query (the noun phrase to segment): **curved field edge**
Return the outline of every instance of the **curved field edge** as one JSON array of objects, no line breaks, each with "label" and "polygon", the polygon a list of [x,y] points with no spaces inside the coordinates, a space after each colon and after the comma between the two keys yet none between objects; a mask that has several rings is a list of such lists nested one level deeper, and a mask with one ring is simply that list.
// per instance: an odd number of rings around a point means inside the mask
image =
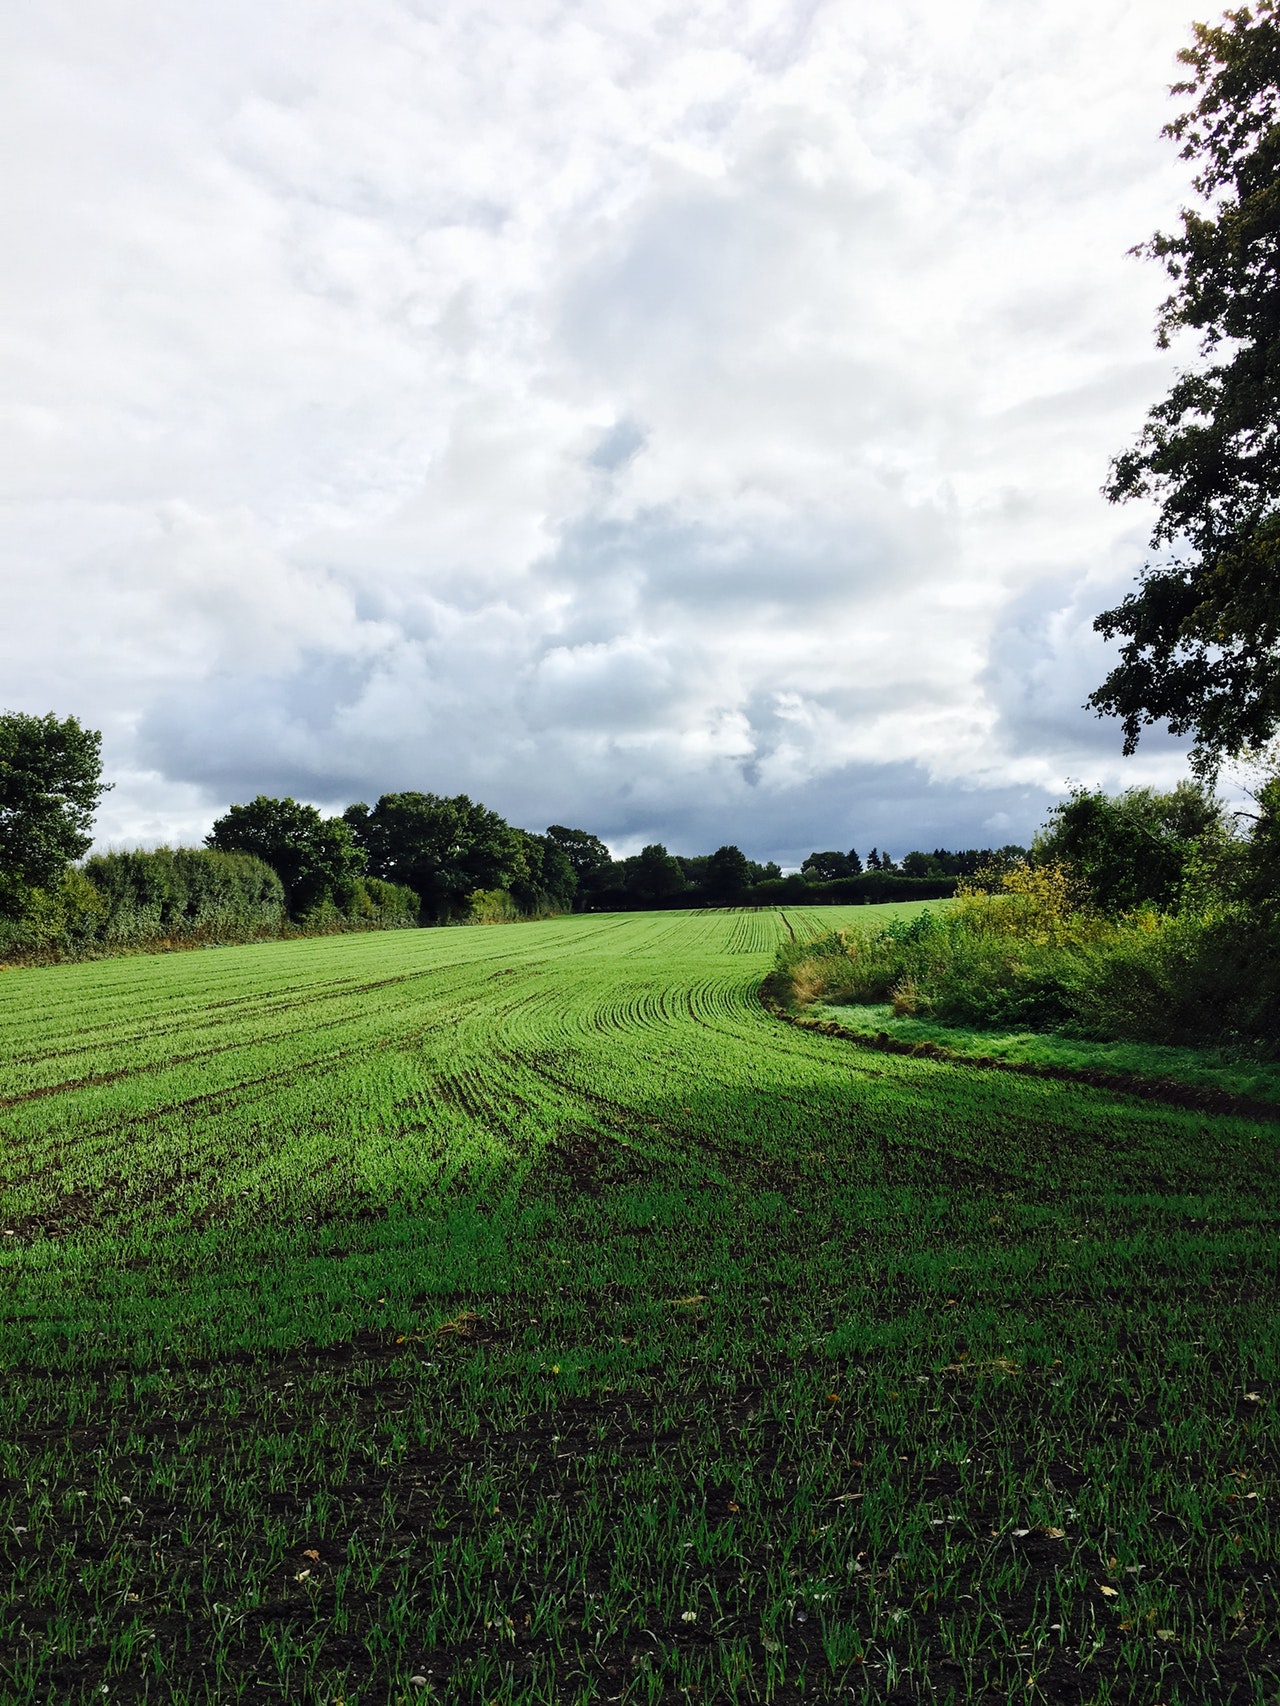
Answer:
[{"label": "curved field edge", "polygon": [[[935,1022],[898,1018],[889,1007],[854,1007],[816,1002],[806,1008],[789,1006],[769,977],[761,985],[761,1002],[776,1019],[876,1051],[1103,1088],[1168,1105],[1280,1122],[1280,1074],[1274,1069],[1252,1071],[1232,1062],[1218,1066],[1201,1060],[1193,1050],[1082,1043],[1048,1034],[1021,1032],[988,1035]],[[1268,1094],[1252,1095],[1233,1087],[1243,1079]],[[1145,1057],[1141,1065],[1127,1062],[1125,1055]]]},{"label": "curved field edge", "polygon": [[780,932],[830,928],[821,914],[652,914],[243,948],[237,954],[59,968],[0,985],[5,1384],[0,1389],[0,1563],[15,1586],[0,1622],[5,1699],[270,1700],[632,1700],[853,1698],[1261,1701],[1277,1682],[1277,1135],[1273,1125],[1138,1102],[1113,1091],[852,1049],[842,1040],[775,1022],[757,996]]},{"label": "curved field edge", "polygon": [[[1103,1042],[1056,1033],[976,1028],[946,1023],[933,1017],[895,1015],[891,1006],[827,1000],[797,990],[786,971],[775,966],[762,981],[760,998],[775,1018],[889,1054],[913,1055],[1124,1091],[1144,1099],[1261,1119],[1280,1119],[1280,1066],[1268,1061],[1234,1056],[1216,1047],[1197,1048],[1121,1041]],[[864,923],[860,911],[845,927]],[[923,902],[915,910],[929,909]]]}]

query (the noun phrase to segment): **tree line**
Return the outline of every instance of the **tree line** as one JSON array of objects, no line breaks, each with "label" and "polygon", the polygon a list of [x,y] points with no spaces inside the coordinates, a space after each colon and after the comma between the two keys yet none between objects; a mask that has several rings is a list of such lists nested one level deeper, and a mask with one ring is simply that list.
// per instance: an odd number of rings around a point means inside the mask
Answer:
[{"label": "tree line", "polygon": [[961,877],[1001,856],[988,850],[912,852],[896,863],[887,852],[811,852],[800,872],[784,876],[777,862],[760,863],[728,843],[707,854],[677,855],[658,842],[617,860],[602,839],[587,830],[554,823],[540,833],[519,828],[470,796],[411,791],[386,794],[328,817],[305,802],[263,796],[233,805],[215,821],[203,847],[105,853],[84,860],[102,794],[100,735],[71,717],[0,714],[0,955],[9,958],[54,957],[143,946],[241,940],[282,934],[540,917],[574,911],[872,900],[946,895]]},{"label": "tree line", "polygon": [[[888,892],[922,893],[921,880],[943,894],[953,880],[1002,856],[989,850],[908,854],[899,865],[874,849],[865,866],[856,854],[811,853],[798,876],[785,878],[778,863],[753,861],[736,845],[724,844],[709,854],[678,855],[656,842],[617,860],[603,840],[588,830],[554,823],[539,833],[510,825],[496,812],[462,794],[450,797],[410,790],[382,796],[373,807],[361,801],[326,819],[313,806],[263,796],[232,808],[214,823],[206,844],[219,851],[253,854],[275,869],[296,912],[328,900],[336,905],[351,882],[374,877],[414,892],[422,922],[437,923],[492,917],[534,917],[577,910],[758,904],[798,894],[821,901],[846,892],[849,878],[893,878]],[[866,891],[884,892],[883,880],[864,883]]]}]

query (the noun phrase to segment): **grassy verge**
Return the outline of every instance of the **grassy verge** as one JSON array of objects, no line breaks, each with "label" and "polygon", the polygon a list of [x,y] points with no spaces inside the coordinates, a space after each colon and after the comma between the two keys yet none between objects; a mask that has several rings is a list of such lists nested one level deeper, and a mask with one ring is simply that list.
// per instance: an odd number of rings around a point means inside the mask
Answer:
[{"label": "grassy verge", "polygon": [[1280,1118],[1280,1063],[1238,1059],[1217,1048],[1196,1049],[1138,1042],[1097,1042],[1048,1032],[980,1029],[923,1018],[895,1015],[891,1006],[815,1003],[808,1010],[817,1020],[829,1020],[869,1038],[883,1036],[909,1044],[933,1042],[959,1058],[1062,1067],[1084,1074],[1098,1072],[1147,1081],[1175,1083],[1204,1088],[1263,1102],[1274,1102]]},{"label": "grassy verge", "polygon": [[770,1018],[756,992],[778,942],[815,928],[803,915],[728,913],[567,918],[533,928],[388,933],[18,973],[0,983],[0,1097],[10,1141],[0,1161],[0,1476],[0,1698],[24,1701],[345,1702],[1031,1701],[1264,1706],[1280,1685],[1280,1333],[1275,1314],[1280,1146],[1275,1126],[1161,1107],[1100,1090],[863,1051]]}]

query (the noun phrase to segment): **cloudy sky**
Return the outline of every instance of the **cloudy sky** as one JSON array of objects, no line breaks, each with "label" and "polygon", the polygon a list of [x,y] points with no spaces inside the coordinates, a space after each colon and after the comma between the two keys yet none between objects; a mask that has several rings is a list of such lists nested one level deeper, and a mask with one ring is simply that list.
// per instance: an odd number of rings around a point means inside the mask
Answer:
[{"label": "cloudy sky", "polygon": [[1159,735],[1123,762],[1116,729],[1080,709],[1108,662],[1090,624],[1142,567],[1150,516],[1099,498],[1108,458],[1131,438],[1173,371],[1150,331],[1164,276],[1125,250],[1177,215],[1189,171],[1159,134],[1191,16],[1160,0],[499,0],[47,1],[4,11],[3,210],[0,707],[75,714],[101,730],[113,790],[98,822],[103,846],[194,840],[229,801],[285,791],[328,807],[402,788],[471,793],[523,825],[581,824],[625,851],[653,838],[690,852],[727,840],[794,864],[812,847],[1024,841],[1069,777],[1116,786],[1180,774],[1181,748]]}]

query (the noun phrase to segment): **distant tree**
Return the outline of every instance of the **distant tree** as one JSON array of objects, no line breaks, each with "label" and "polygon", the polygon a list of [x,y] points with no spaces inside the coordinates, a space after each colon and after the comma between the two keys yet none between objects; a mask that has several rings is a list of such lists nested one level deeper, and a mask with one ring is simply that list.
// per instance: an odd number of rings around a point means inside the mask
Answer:
[{"label": "distant tree", "polygon": [[780,865],[774,861],[770,861],[756,867],[752,873],[752,882],[769,881],[774,881],[781,878],[782,872]]},{"label": "distant tree", "polygon": [[1194,44],[1178,54],[1190,74],[1171,91],[1192,101],[1163,131],[1199,169],[1193,181],[1204,207],[1181,213],[1181,231],[1156,235],[1135,252],[1161,261],[1176,287],[1161,309],[1156,341],[1163,348],[1184,329],[1199,333],[1202,363],[1181,373],[1166,398],[1152,409],[1136,446],[1115,459],[1105,491],[1111,502],[1154,498],[1160,507],[1151,545],[1179,553],[1173,560],[1146,569],[1139,589],[1093,624],[1108,638],[1123,637],[1120,661],[1089,700],[1099,713],[1121,718],[1125,753],[1133,752],[1143,726],[1166,719],[1173,733],[1194,733],[1193,764],[1207,776],[1222,756],[1263,745],[1280,725],[1280,265],[1280,0],[1259,0],[1227,13],[1220,26],[1194,25]]},{"label": "distant tree", "polygon": [[833,850],[819,852],[812,852],[803,863],[801,869],[806,879],[813,882],[828,881],[852,875],[847,854]]},{"label": "distant tree", "polygon": [[1134,787],[1117,796],[1077,789],[1053,810],[1033,849],[1037,861],[1059,860],[1069,865],[1086,887],[1094,904],[1108,913],[1122,913],[1148,903],[1161,909],[1175,909],[1199,840],[1218,831],[1223,817],[1221,806],[1201,787],[1185,781],[1165,794],[1148,787]]},{"label": "distant tree", "polygon": [[560,845],[548,837],[517,829],[515,833],[520,847],[520,867],[513,872],[507,886],[520,908],[528,914],[546,909],[559,912],[571,910],[577,893],[578,883],[568,856]]},{"label": "distant tree", "polygon": [[931,878],[947,875],[942,862],[938,855],[914,850],[905,855],[901,863],[901,870],[904,875],[915,878]]},{"label": "distant tree", "polygon": [[589,832],[560,825],[550,825],[546,831],[547,837],[559,847],[569,861],[577,886],[574,905],[579,908],[587,905],[593,896],[597,896],[620,884],[622,875],[615,868],[609,849],[603,841]]},{"label": "distant tree", "polygon": [[749,861],[739,848],[733,845],[723,845],[708,858],[704,883],[710,897],[727,900],[739,895],[745,890],[752,879]]},{"label": "distant tree", "polygon": [[845,856],[848,862],[849,872],[852,876],[859,874],[863,871],[863,863],[857,852],[856,848],[851,848]]},{"label": "distant tree", "polygon": [[880,855],[877,849],[874,845],[866,859],[866,869],[869,871],[877,871],[881,869]]},{"label": "distant tree", "polygon": [[612,857],[606,844],[596,836],[585,831],[553,824],[546,831],[547,837],[558,845],[567,858],[577,880],[581,883],[593,874],[612,863]]},{"label": "distant tree", "polygon": [[232,805],[226,814],[215,822],[204,844],[223,852],[251,853],[275,870],[284,887],[291,912],[302,915],[328,900],[342,905],[366,867],[366,855],[342,818],[324,818],[316,808],[289,798],[277,799],[259,795],[249,803]]},{"label": "distant tree", "polygon": [[1000,848],[986,854],[987,864],[994,863],[1003,867],[1008,867],[1024,863],[1028,858],[1029,849],[1017,844],[1006,844]]},{"label": "distant tree", "polygon": [[710,860],[710,855],[673,855],[685,878],[687,885],[703,894],[708,894],[707,877]]},{"label": "distant tree", "polygon": [[426,912],[438,918],[465,911],[472,891],[508,888],[512,881],[529,875],[519,834],[496,813],[464,795],[448,797],[409,791],[383,795],[372,810],[362,802],[348,808],[343,817],[367,855],[373,875],[414,888]]},{"label": "distant tree", "polygon": [[651,844],[642,849],[641,853],[623,861],[625,893],[639,902],[652,904],[684,892],[688,885],[678,861],[660,844]]},{"label": "distant tree", "polygon": [[9,711],[0,715],[0,901],[20,906],[25,889],[53,884],[69,863],[88,851],[92,822],[100,798],[110,785],[101,781],[101,734],[83,727],[74,716],[60,720],[51,712],[42,717]]}]

